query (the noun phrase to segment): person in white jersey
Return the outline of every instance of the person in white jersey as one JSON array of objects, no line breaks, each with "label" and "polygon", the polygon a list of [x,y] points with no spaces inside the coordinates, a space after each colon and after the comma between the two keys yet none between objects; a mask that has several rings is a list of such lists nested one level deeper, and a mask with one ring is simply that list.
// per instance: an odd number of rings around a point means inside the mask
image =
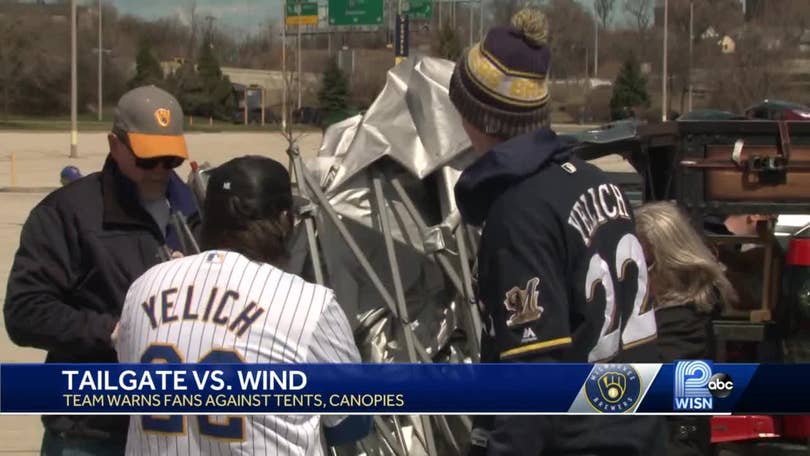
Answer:
[{"label": "person in white jersey", "polygon": [[[134,282],[127,294],[116,338],[119,363],[175,362],[182,363],[360,363],[360,357],[346,315],[338,304],[332,291],[281,270],[287,258],[286,240],[293,227],[293,203],[289,174],[281,164],[267,157],[248,156],[234,159],[211,171],[205,198],[200,240],[202,253],[162,263],[152,268]],[[269,415],[234,417],[183,416],[160,417],[140,416],[131,418],[126,448],[127,454],[174,455],[220,454],[281,455],[321,455],[325,445],[339,445],[363,438],[370,430],[370,417],[302,416]]]}]

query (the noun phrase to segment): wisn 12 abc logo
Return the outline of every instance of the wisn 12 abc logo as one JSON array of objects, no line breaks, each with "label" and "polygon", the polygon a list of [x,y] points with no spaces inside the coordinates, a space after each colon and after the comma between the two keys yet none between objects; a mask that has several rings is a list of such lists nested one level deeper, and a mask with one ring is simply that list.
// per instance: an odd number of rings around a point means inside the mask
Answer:
[{"label": "wisn 12 abc logo", "polygon": [[726,373],[713,373],[711,362],[695,360],[697,361],[679,361],[675,363],[674,376],[674,411],[712,411],[714,398],[725,398],[730,395],[734,387],[733,379]]}]

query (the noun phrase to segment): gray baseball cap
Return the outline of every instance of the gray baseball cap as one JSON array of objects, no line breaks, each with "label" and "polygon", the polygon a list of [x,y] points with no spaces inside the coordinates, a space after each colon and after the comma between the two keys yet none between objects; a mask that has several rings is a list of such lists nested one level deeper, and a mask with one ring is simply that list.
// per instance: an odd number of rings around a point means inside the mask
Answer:
[{"label": "gray baseball cap", "polygon": [[158,157],[173,156],[188,159],[188,152],[183,130],[184,115],[179,103],[171,94],[153,85],[135,88],[126,93],[120,98],[115,111],[113,130],[116,134],[125,135],[131,149],[137,157],[146,159]]}]

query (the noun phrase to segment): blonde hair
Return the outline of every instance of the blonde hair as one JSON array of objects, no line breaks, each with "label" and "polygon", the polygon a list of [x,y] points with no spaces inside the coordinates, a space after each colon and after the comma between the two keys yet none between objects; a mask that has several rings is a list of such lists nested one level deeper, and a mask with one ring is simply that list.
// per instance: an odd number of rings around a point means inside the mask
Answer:
[{"label": "blonde hair", "polygon": [[657,202],[643,205],[635,212],[638,233],[648,254],[653,256],[650,273],[651,281],[655,281],[658,293],[655,297],[656,307],[663,307],[693,303],[700,311],[711,312],[716,304],[715,292],[719,292],[720,296],[726,305],[737,300],[737,295],[725,274],[726,267],[718,262],[700,236],[677,206],[668,202]]}]

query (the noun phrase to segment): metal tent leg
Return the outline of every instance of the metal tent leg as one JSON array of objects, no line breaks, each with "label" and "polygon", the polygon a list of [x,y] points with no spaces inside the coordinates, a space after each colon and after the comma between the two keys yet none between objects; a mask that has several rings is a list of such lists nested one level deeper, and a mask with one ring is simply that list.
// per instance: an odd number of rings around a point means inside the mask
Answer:
[{"label": "metal tent leg", "polygon": [[[303,174],[304,181],[318,202],[320,207],[335,226],[338,232],[353,254],[361,266],[375,288],[381,296],[389,310],[396,318],[400,318],[396,303],[394,299],[385,287],[376,272],[372,267],[352,236],[328,201],[316,182],[307,174]],[[432,359],[418,339],[413,339],[414,347],[416,353],[423,362],[432,362]],[[412,330],[410,326],[404,325],[405,331],[412,334]]]},{"label": "metal tent leg", "polygon": [[392,431],[381,417],[375,416],[373,420],[375,424],[381,431],[379,434],[383,439],[395,453],[398,456],[407,456],[407,449],[399,446],[392,436],[393,432]]},{"label": "metal tent leg", "polygon": [[466,235],[466,225],[462,223],[456,229],[456,237],[461,266],[463,282],[465,287],[466,295],[474,333],[473,336],[480,351],[482,325],[475,295],[472,286],[472,275],[470,269],[469,257],[467,249]]},{"label": "metal tent leg", "polygon": [[[385,200],[380,175],[375,173],[372,178],[375,197],[379,210],[380,222],[384,236],[385,244],[395,291],[400,320],[403,329],[409,361],[413,363],[418,362],[415,350],[415,344],[416,340],[412,331],[405,327],[410,325],[402,281],[389,219],[389,210]],[[427,451],[429,456],[436,456],[436,449],[429,417],[421,416],[420,418]]]},{"label": "metal tent leg", "polygon": [[[402,201],[409,214],[413,219],[419,231],[422,233],[426,232],[428,228],[409,196],[400,182],[398,178],[394,177],[389,180],[395,190]],[[441,254],[434,254],[433,256],[442,267],[458,292],[462,297],[465,293],[461,279],[456,271],[452,266],[448,258]]]},{"label": "metal tent leg", "polygon": [[[462,274],[464,277],[463,281],[459,277],[447,258],[440,254],[436,254],[435,257],[455,286],[460,295],[466,299],[467,303],[474,302],[473,292],[470,280],[469,265],[466,266],[467,273],[464,276],[465,268],[464,256],[461,257],[461,263]],[[470,313],[465,321],[469,324],[467,330],[473,336],[467,339],[471,342],[471,349],[473,360],[477,362],[480,355],[480,345],[481,329],[480,316],[475,305],[471,306],[467,305],[462,307]],[[423,233],[427,230],[427,226],[407,193],[398,178],[389,178],[390,182],[405,206],[407,210],[416,223],[418,229]],[[462,244],[464,239],[457,239],[457,243]],[[462,251],[462,247],[460,244],[459,249],[460,257]],[[465,226],[463,224],[458,227]],[[465,233],[462,229],[461,233]]]},{"label": "metal tent leg", "polygon": [[[315,276],[316,283],[323,285],[325,284],[320,256],[318,248],[313,217],[309,215],[304,218],[309,250]],[[297,187],[299,194],[304,195],[304,173],[299,150],[297,145],[293,144],[288,150],[288,154],[293,168]]]}]

